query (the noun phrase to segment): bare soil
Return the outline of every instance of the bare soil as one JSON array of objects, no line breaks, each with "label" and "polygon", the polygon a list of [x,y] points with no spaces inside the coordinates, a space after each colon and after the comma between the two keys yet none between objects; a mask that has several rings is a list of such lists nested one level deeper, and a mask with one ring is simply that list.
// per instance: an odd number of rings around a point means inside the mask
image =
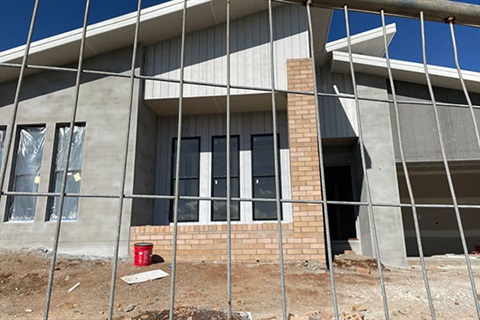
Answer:
[{"label": "bare soil", "polygon": [[[112,264],[110,260],[97,260],[85,257],[60,256],[57,261],[49,315],[51,319],[107,319],[108,311]],[[0,251],[0,319],[42,319],[51,255],[39,250],[33,251]],[[226,263],[182,263],[178,263],[175,301],[175,319],[190,320],[200,319],[217,320],[226,319],[227,294]],[[384,313],[376,261],[351,254],[335,257],[335,281],[338,304],[340,313],[347,315],[357,310],[364,319],[384,319]],[[135,267],[131,260],[119,262],[115,293],[114,318],[120,320],[158,320],[168,319],[171,278],[167,277],[147,282],[130,285],[120,280],[122,276],[160,268],[170,274],[169,262],[157,263],[147,267]],[[250,312],[253,319],[281,319],[281,293],[279,264],[259,262],[254,264],[235,263],[232,267],[232,307],[234,311]],[[304,261],[285,265],[285,277],[288,313],[299,316],[315,312],[322,319],[331,319],[333,315],[330,274],[320,266]],[[437,319],[478,319],[466,267],[461,263],[452,264],[446,261],[432,264],[427,268]],[[383,267],[390,315],[392,319],[431,319],[421,268],[396,269]],[[480,287],[480,260],[474,257],[473,265],[477,287]],[[78,283],[79,287],[68,294],[69,289]]]}]

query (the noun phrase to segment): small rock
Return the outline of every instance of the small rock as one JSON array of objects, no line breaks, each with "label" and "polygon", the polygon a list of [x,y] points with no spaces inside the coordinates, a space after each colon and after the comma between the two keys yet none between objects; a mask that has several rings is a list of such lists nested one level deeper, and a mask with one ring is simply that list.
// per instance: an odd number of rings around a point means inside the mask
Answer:
[{"label": "small rock", "polygon": [[456,299],[455,298],[454,303],[455,305],[459,305],[460,304],[458,300]]},{"label": "small rock", "polygon": [[25,312],[30,313],[34,312],[33,311],[32,309],[26,309]]},{"label": "small rock", "polygon": [[149,317],[149,315],[145,314],[146,315],[142,315],[140,318],[143,320],[150,318]]},{"label": "small rock", "polygon": [[367,311],[367,308],[365,307],[361,304],[356,304],[352,307],[352,311],[357,312],[355,311],[363,312]]},{"label": "small rock", "polygon": [[358,273],[356,274],[362,274],[367,275],[371,273],[370,269],[359,267],[357,267],[355,271]]},{"label": "small rock", "polygon": [[104,311],[100,311],[99,314],[102,315],[104,314]]},{"label": "small rock", "polygon": [[125,308],[125,312],[130,312],[134,310],[136,306],[137,305],[128,305],[126,309]]}]

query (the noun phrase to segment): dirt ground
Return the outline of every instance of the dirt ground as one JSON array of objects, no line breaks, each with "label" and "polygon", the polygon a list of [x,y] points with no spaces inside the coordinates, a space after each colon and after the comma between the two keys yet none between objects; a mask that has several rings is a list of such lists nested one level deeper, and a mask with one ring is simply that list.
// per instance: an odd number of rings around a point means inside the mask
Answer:
[{"label": "dirt ground", "polygon": [[[96,260],[83,257],[61,256],[57,260],[50,312],[50,319],[107,319],[108,309],[112,263],[108,260]],[[49,252],[37,251],[0,251],[0,319],[42,319],[46,288],[51,257]],[[176,293],[176,319],[194,320],[199,319],[225,319],[226,301],[226,265],[222,263],[178,263]],[[249,312],[253,319],[281,319],[281,297],[279,264],[258,262],[254,264],[235,263],[232,267],[232,306],[234,311]],[[351,254],[336,257],[335,281],[340,314],[350,314],[356,310],[365,319],[384,319],[378,274],[375,261]],[[130,285],[120,280],[121,276],[160,268],[170,274],[169,262],[157,263],[147,267],[135,267],[131,260],[119,263],[116,286],[114,319],[156,320],[168,318],[171,279],[168,277],[147,282]],[[428,263],[428,273],[437,319],[477,319],[472,292],[466,269],[461,260],[445,260]],[[329,272],[317,265],[300,261],[286,264],[285,275],[288,313],[299,316],[314,312],[321,316],[316,319],[331,319],[333,312]],[[392,319],[431,319],[420,267],[416,266],[406,269],[385,268],[384,273],[390,314]],[[477,286],[480,287],[480,257],[472,260]],[[80,282],[76,289],[68,293],[69,288]]]}]

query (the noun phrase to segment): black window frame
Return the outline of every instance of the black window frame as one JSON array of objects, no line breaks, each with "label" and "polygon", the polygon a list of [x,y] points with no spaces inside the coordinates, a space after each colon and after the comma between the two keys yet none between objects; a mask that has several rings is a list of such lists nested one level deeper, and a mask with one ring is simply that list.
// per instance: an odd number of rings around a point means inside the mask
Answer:
[{"label": "black window frame", "polygon": [[[211,141],[212,145],[211,150],[211,164],[212,168],[211,175],[211,196],[214,196],[214,184],[215,179],[224,179],[226,182],[226,174],[223,176],[214,174],[214,167],[215,163],[214,158],[215,155],[214,144],[215,139],[225,139],[225,144],[227,139],[227,135],[220,135],[218,136],[212,136]],[[237,179],[237,189],[240,194],[240,135],[230,135],[230,139],[236,139],[238,149],[236,150],[237,154],[237,162],[238,166],[237,171],[237,175],[232,175],[232,172],[230,172],[230,183],[232,183],[232,179]],[[211,208],[210,221],[215,222],[223,222],[227,221],[227,218],[223,219],[216,219],[214,216],[214,206],[215,202],[225,202],[220,200],[211,200]],[[238,218],[231,218],[231,221],[241,221],[240,201],[231,201],[231,206],[235,205],[238,206]],[[231,194],[231,197],[239,197],[241,194],[235,195]],[[225,198],[226,196],[226,190],[225,192]]]},{"label": "black window frame", "polygon": [[[250,146],[251,152],[251,165],[252,187],[252,198],[256,198],[255,193],[255,177],[272,178],[272,176],[275,180],[275,164],[273,164],[273,174],[269,175],[255,175],[255,171],[254,169],[255,163],[254,140],[255,137],[263,137],[268,136],[272,137],[272,153],[275,152],[274,148],[273,137],[273,133],[268,134],[259,134],[251,135],[251,142]],[[252,221],[270,221],[277,220],[276,202],[262,202],[263,203],[269,203],[275,206],[275,214],[270,218],[255,218],[255,209],[256,203],[261,203],[253,200],[252,207]],[[279,182],[280,188],[279,193],[280,199],[282,199],[281,176],[281,172],[280,149],[280,138],[277,132],[277,144],[278,148],[277,152],[277,156],[279,168]],[[280,203],[280,212],[281,220],[283,220],[283,212],[282,203]],[[275,194],[275,185],[273,190]],[[272,199],[276,199],[275,195]]]},{"label": "black window frame", "polygon": [[[5,211],[4,218],[4,222],[12,221],[15,222],[19,221],[24,222],[32,222],[35,220],[37,208],[38,196],[36,195],[26,196],[12,195],[8,195],[6,201]],[[23,129],[30,128],[41,128],[45,131],[44,134],[44,140],[47,133],[47,127],[46,123],[37,123],[33,124],[21,125],[16,125],[15,130],[14,152],[13,152],[8,185],[8,190],[12,191],[16,191],[16,183],[18,159],[18,148],[19,150],[21,132]],[[35,197],[35,205],[32,219],[22,220],[12,219],[13,211],[11,214],[10,209],[16,197]],[[44,145],[42,148],[42,154],[41,158],[43,158],[43,154],[45,152]],[[34,183],[37,184],[36,192],[38,192],[38,187],[39,183]],[[40,165],[40,170],[43,163],[43,159]]]},{"label": "black window frame", "polygon": [[[180,181],[184,180],[197,180],[198,185],[197,194],[196,196],[199,196],[200,190],[200,159],[201,141],[201,137],[182,137],[181,140],[198,140],[198,148],[197,152],[198,156],[197,167],[198,176],[195,178],[191,177],[185,178],[180,177]],[[172,140],[172,144],[171,179],[170,178],[171,186],[171,195],[174,195],[175,179],[176,152],[177,139],[179,138],[175,137]],[[196,215],[196,219],[190,220],[187,219],[183,220],[178,216],[177,219],[178,222],[199,222],[199,200],[185,200],[179,199],[179,207],[181,202],[185,201],[196,202],[196,208],[197,206]],[[173,222],[174,201],[173,198],[170,202],[169,211],[169,223]],[[183,196],[180,193],[179,196]],[[182,161],[182,159],[179,160]]]},{"label": "black window frame", "polygon": [[[58,135],[60,129],[69,127],[71,123],[57,123],[55,127],[54,146],[53,145],[52,156],[49,186],[49,192],[55,192],[56,182],[56,175],[59,173],[63,174],[63,170],[56,170],[57,154],[59,142]],[[45,221],[56,221],[56,218],[52,220],[52,213],[51,211],[54,204],[54,199],[58,197],[50,196],[47,199],[46,213],[45,217]],[[71,200],[76,202],[77,210],[77,217],[74,219],[69,219],[63,218],[63,212],[62,215],[62,221],[78,221],[78,209],[79,197],[72,197]],[[83,170],[83,158],[84,148],[82,151],[82,163],[81,167],[77,170],[67,168],[67,175],[70,171],[72,173],[74,172],[82,174]],[[75,127],[82,127],[86,130],[86,122],[79,122],[74,124]],[[84,137],[83,144],[83,149],[85,146],[85,135]],[[71,165],[71,162],[68,163]]]}]

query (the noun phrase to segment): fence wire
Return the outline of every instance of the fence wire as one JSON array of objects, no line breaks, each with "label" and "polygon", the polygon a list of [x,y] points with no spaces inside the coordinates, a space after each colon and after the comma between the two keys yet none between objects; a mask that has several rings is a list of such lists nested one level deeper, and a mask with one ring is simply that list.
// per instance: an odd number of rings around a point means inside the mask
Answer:
[{"label": "fence wire", "polygon": [[[227,247],[227,303],[228,317],[232,318],[232,225],[231,201],[275,203],[278,240],[279,282],[281,289],[281,305],[283,320],[288,319],[287,300],[285,281],[281,206],[285,203],[322,204],[325,230],[326,261],[329,267],[330,285],[335,319],[340,319],[334,272],[332,241],[329,225],[328,204],[367,208],[370,230],[379,276],[381,295],[385,319],[390,319],[390,314],[375,220],[374,207],[411,208],[422,272],[431,318],[436,319],[436,313],[428,278],[417,208],[447,208],[454,209],[477,315],[480,320],[480,308],[474,276],[461,217],[460,209],[480,209],[480,204],[459,205],[445,148],[445,139],[439,113],[439,108],[468,108],[475,131],[476,140],[480,152],[480,133],[474,111],[480,107],[472,103],[459,62],[453,22],[462,22],[462,19],[448,19],[455,63],[466,104],[437,102],[430,77],[425,40],[424,11],[415,11],[418,7],[403,10],[401,1],[387,1],[389,7],[398,9],[391,11],[378,10],[368,0],[363,3],[380,17],[383,33],[383,39],[389,84],[391,89],[391,99],[359,97],[355,66],[353,58],[349,16],[350,8],[341,1],[329,1],[320,5],[332,8],[343,8],[348,49],[350,75],[353,87],[353,94],[319,92],[314,48],[315,32],[312,21],[312,7],[320,4],[313,1],[268,1],[269,53],[270,79],[271,88],[231,85],[231,11],[239,2],[226,0],[226,45],[225,84],[185,80],[185,40],[187,33],[188,0],[183,0],[179,79],[151,76],[136,73],[136,59],[138,51],[142,12],[142,1],[138,0],[130,70],[128,74],[85,69],[83,65],[90,1],[86,1],[77,68],[27,64],[40,0],[36,0],[33,11],[22,63],[0,63],[0,67],[20,69],[13,105],[13,113],[7,128],[3,165],[0,174],[1,196],[16,196],[59,197],[57,217],[62,217],[64,201],[67,197],[110,199],[118,199],[117,228],[113,257],[108,318],[112,320],[114,316],[115,286],[119,256],[122,217],[125,199],[173,200],[173,247],[169,320],[174,319],[177,261],[179,200],[189,200],[226,201]],[[73,129],[76,122],[82,75],[91,74],[130,79],[129,94],[129,104],[122,159],[121,187],[118,194],[86,193],[67,193],[67,170],[63,171],[60,192],[22,192],[9,190],[7,180],[7,165],[13,158],[12,149],[21,94],[27,69],[47,71],[76,72],[76,77],[68,139],[68,150],[64,162],[65,168],[69,167]],[[139,194],[126,192],[127,168],[136,82],[147,81],[179,84],[174,195]],[[207,87],[226,89],[226,131],[226,197],[182,196],[179,189],[182,135],[184,89],[186,85],[199,85]],[[275,198],[232,197],[231,176],[231,89],[242,89],[271,94],[275,188]],[[322,200],[285,199],[281,194],[280,181],[280,168],[276,97],[278,93],[297,94],[315,98],[315,116]],[[322,97],[348,99],[354,102],[357,116],[358,142],[365,187],[366,201],[340,201],[327,199],[320,101]],[[360,101],[393,103],[393,116],[396,126],[401,166],[406,181],[409,203],[378,203],[372,199],[364,145]],[[428,203],[416,203],[404,148],[403,134],[400,123],[400,104],[420,107],[433,106],[443,165],[448,183],[452,204]],[[288,5],[304,5],[307,17],[309,44],[314,84],[312,92],[276,89],[274,33],[272,2],[279,2]],[[397,98],[388,45],[385,15],[406,15],[413,18],[420,16],[423,64],[431,102],[403,100]],[[44,319],[49,319],[52,291],[62,220],[57,218],[54,236],[52,261],[50,265],[48,285],[45,298]],[[423,0],[416,4],[427,9],[433,5],[437,10],[436,15],[428,14],[429,20],[436,20],[441,13],[448,17],[449,12],[434,1]],[[472,25],[471,18],[462,16],[466,25]],[[477,12],[480,6],[470,6],[472,12]],[[353,10],[367,10],[360,7]]]}]

